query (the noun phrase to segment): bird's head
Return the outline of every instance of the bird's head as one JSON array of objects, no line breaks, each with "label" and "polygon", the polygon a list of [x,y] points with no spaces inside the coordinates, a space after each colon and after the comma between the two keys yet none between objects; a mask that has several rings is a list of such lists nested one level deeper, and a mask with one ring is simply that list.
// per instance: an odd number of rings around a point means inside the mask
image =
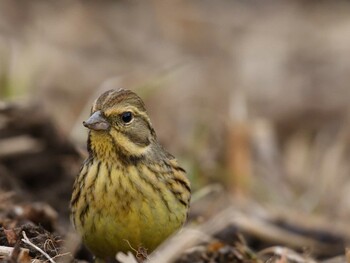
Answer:
[{"label": "bird's head", "polygon": [[103,158],[113,157],[114,152],[125,155],[137,157],[145,153],[156,140],[156,136],[146,111],[145,106],[140,97],[130,90],[110,90],[102,94],[94,103],[91,110],[91,116],[82,124],[89,129],[89,138],[88,147],[90,152]]}]

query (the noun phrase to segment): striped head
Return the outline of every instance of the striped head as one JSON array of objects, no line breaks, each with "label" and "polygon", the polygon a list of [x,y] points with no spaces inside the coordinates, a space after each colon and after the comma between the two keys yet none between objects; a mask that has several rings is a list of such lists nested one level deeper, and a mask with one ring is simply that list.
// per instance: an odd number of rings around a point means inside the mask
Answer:
[{"label": "striped head", "polygon": [[115,157],[123,158],[132,156],[138,158],[146,153],[150,149],[152,144],[156,143],[156,135],[146,111],[145,106],[140,97],[130,90],[110,90],[102,94],[94,103],[91,110],[91,115],[88,120],[84,121],[83,125],[89,129],[88,149],[91,154],[102,159],[109,159]]}]

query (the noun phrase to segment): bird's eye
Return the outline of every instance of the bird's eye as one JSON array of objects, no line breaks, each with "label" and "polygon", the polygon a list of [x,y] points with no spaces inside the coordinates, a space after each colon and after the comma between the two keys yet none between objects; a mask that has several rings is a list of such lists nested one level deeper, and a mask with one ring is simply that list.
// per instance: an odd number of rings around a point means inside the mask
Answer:
[{"label": "bird's eye", "polygon": [[125,112],[124,111],[121,115],[121,118],[124,123],[127,124],[131,122],[133,118],[133,114],[129,111]]}]

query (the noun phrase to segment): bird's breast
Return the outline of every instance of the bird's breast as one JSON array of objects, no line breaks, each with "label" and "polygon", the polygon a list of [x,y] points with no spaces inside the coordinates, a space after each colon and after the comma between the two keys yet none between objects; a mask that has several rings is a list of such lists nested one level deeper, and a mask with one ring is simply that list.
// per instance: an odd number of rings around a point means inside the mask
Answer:
[{"label": "bird's breast", "polygon": [[132,250],[130,246],[136,249],[140,246],[143,246],[151,251],[165,239],[182,225],[185,220],[187,209],[182,205],[178,201],[168,188],[166,183],[144,165],[140,166],[126,166],[120,163],[95,162],[87,166],[82,169],[81,173],[85,178],[82,187],[83,191],[74,216],[77,230],[82,234],[86,244],[97,255],[105,255],[107,249],[112,254],[118,251],[124,251]]}]

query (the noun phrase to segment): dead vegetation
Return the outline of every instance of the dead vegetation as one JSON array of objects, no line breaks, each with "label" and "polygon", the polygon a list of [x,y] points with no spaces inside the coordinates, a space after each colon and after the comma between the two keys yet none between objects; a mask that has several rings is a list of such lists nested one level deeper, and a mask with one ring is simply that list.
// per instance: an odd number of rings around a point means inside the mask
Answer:
[{"label": "dead vegetation", "polygon": [[[88,115],[90,103],[102,90],[121,87],[134,89],[144,98],[158,136],[167,149],[176,154],[187,169],[194,190],[189,221],[184,230],[164,244],[148,258],[150,262],[205,263],[223,262],[326,263],[349,262],[349,251],[350,182],[349,89],[350,4],[346,1],[225,1],[150,1],[58,2],[34,1],[27,3],[5,0],[0,3],[0,99],[0,164],[0,262],[70,262],[74,260],[91,261],[91,256],[81,245],[69,223],[68,204],[74,178],[81,163],[86,137],[81,121]],[[120,263],[135,262],[133,256],[117,255]]]}]

